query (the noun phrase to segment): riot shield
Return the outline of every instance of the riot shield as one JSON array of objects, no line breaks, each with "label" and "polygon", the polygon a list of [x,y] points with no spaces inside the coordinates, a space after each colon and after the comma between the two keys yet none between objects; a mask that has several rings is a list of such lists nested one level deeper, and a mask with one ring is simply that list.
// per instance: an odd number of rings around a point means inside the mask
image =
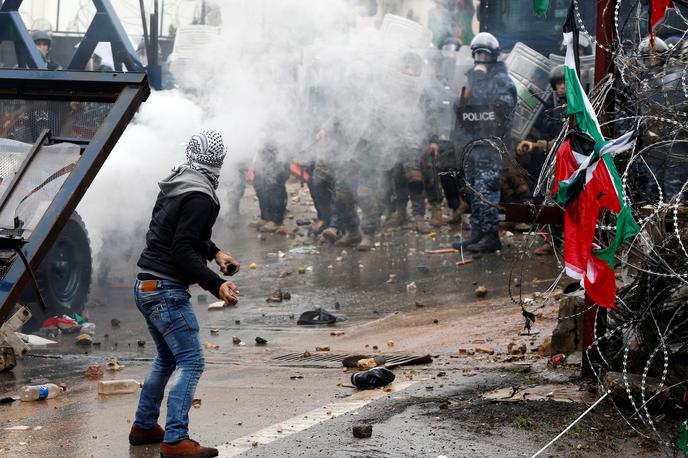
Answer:
[{"label": "riot shield", "polygon": [[506,59],[505,63],[517,90],[517,103],[512,123],[512,136],[517,139],[525,139],[543,108],[541,101],[549,97],[552,90],[549,83],[550,62],[546,57],[529,47],[519,42],[514,47]]}]

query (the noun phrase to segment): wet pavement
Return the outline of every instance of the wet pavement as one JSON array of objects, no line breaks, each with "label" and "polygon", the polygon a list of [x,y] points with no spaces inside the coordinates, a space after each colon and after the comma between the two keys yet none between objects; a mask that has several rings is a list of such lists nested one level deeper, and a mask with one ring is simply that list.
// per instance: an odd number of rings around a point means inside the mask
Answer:
[{"label": "wet pavement", "polygon": [[[457,267],[458,254],[428,255],[425,250],[448,246],[458,233],[444,230],[435,237],[422,236],[411,230],[390,232],[371,253],[313,243],[304,233],[293,238],[274,234],[261,235],[245,226],[233,229],[219,223],[214,241],[242,261],[242,272],[234,278],[243,295],[238,306],[209,312],[206,305],[217,300],[195,286],[190,289],[201,327],[202,341],[220,346],[206,352],[207,365],[196,394],[203,404],[190,412],[192,437],[222,449],[221,456],[346,456],[520,456],[541,442],[554,430],[544,430],[523,448],[524,434],[503,435],[500,440],[490,439],[493,433],[465,432],[461,421],[437,429],[433,403],[440,397],[450,397],[492,386],[503,386],[505,374],[492,372],[495,359],[456,359],[459,344],[481,341],[500,349],[523,329],[520,311],[509,298],[509,276],[518,276],[524,294],[545,289],[559,273],[555,258],[520,257],[519,252],[527,240],[522,234],[503,234],[504,251],[475,259],[469,264]],[[58,345],[36,350],[12,371],[0,374],[0,395],[14,395],[24,383],[65,382],[69,389],[64,396],[49,401],[0,405],[3,421],[0,430],[1,456],[46,456],[145,457],[158,455],[156,447],[128,447],[127,438],[138,395],[98,396],[96,382],[83,378],[85,368],[115,356],[126,366],[121,372],[105,372],[105,379],[143,379],[154,350],[143,321],[133,303],[131,279],[135,273],[134,260],[113,267],[105,280],[93,288],[86,313],[97,326],[94,341],[100,345],[86,349],[73,345],[73,335],[61,335]],[[433,354],[433,364],[397,369],[396,392],[373,391],[363,395],[354,391],[341,365],[324,362],[284,362],[274,358],[290,353],[314,352],[317,345],[328,345],[334,354]],[[333,326],[297,326],[298,315],[319,305],[343,319]],[[374,437],[369,442],[353,440],[349,427],[356,419],[376,423]],[[301,203],[291,205],[294,221],[310,212],[305,190],[292,188],[292,203],[298,194]],[[291,300],[268,304],[265,299],[277,288],[291,292]],[[476,300],[474,289],[483,284],[489,290],[487,299]],[[549,329],[543,324],[541,336],[530,339],[533,349]],[[248,216],[255,212],[250,194],[245,200]],[[254,345],[256,335],[269,340],[265,347]],[[239,336],[247,346],[232,345],[232,336]],[[122,321],[117,328],[110,325],[112,317]],[[396,284],[387,282],[391,273],[397,276]],[[413,282],[417,288],[408,292],[407,285]],[[332,331],[343,331],[343,336],[332,336]],[[137,343],[141,338],[148,342],[141,348]],[[440,369],[446,377],[437,382]]]}]

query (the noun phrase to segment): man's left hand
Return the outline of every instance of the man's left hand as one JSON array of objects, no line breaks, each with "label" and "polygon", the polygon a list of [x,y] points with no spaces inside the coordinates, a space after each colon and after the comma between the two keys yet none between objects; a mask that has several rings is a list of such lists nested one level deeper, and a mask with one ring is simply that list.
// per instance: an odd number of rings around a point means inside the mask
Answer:
[{"label": "man's left hand", "polygon": [[240,268],[240,263],[232,256],[228,254],[221,251],[217,251],[219,252],[215,256],[215,262],[219,265],[221,270],[224,275],[233,275],[239,272]]}]

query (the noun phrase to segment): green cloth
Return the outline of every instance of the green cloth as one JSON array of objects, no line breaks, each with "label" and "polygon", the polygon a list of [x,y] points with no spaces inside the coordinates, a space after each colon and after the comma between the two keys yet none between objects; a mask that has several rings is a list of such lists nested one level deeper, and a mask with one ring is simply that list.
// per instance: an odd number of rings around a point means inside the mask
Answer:
[{"label": "green cloth", "polygon": [[534,12],[536,16],[543,16],[547,13],[549,6],[549,0],[533,0],[533,6]]}]

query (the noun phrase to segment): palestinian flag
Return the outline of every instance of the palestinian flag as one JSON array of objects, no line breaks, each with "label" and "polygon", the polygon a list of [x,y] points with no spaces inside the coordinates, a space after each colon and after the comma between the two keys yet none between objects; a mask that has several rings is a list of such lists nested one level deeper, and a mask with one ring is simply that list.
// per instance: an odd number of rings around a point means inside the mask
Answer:
[{"label": "palestinian flag", "polygon": [[[633,131],[613,141],[606,141],[603,136],[595,113],[582,87],[578,74],[578,32],[575,21],[575,14],[572,3],[564,30],[564,41],[567,46],[565,67],[568,113],[573,119],[575,128],[557,152],[555,182],[552,192],[558,202],[565,206],[564,241],[564,259],[567,274],[581,281],[589,297],[599,305],[606,308],[615,308],[616,289],[614,271],[614,259],[616,251],[624,240],[637,234],[639,229],[624,201],[622,183],[613,161],[613,156],[626,150],[633,146]],[[614,243],[604,249],[594,244],[595,231],[600,211],[604,207],[617,215],[617,225]]]}]

